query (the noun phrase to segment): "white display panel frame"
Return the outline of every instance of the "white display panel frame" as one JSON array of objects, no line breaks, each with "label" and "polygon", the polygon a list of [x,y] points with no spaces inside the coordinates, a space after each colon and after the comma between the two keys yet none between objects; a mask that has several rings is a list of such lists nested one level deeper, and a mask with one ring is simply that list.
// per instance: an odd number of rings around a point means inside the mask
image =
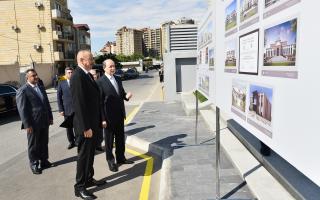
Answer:
[{"label": "white display panel frame", "polygon": [[[320,109],[318,99],[320,99],[319,90],[320,80],[318,76],[320,73],[320,68],[315,65],[312,58],[318,58],[318,52],[316,47],[320,46],[320,31],[314,23],[320,6],[320,1],[300,1],[270,16],[264,17],[265,13],[289,1],[280,1],[279,5],[275,5],[267,9],[264,8],[264,1],[260,0],[259,5],[258,21],[246,27],[239,28],[239,31],[227,37],[225,30],[225,9],[228,2],[224,1],[215,1],[216,26],[215,42],[215,66],[215,103],[225,115],[228,118],[232,118],[247,130],[270,147],[283,158],[320,187],[320,159],[318,159],[320,152],[319,146],[320,136],[318,129]],[[267,28],[297,17],[298,21],[297,39],[296,68],[299,74],[298,78],[294,79],[290,78],[263,76],[262,72],[263,68],[264,38],[264,30]],[[231,111],[232,107],[232,84],[234,79],[246,82],[248,85],[255,84],[268,87],[273,89],[272,106],[272,137],[262,132]],[[225,73],[225,67],[217,67],[220,66],[225,66],[225,42],[234,37],[239,39],[239,36],[247,33],[255,29],[259,29],[259,54],[258,75],[251,75],[236,73]],[[244,25],[238,21],[239,26]]]},{"label": "white display panel frame", "polygon": [[239,37],[239,48],[238,46],[239,52],[239,73],[241,74],[245,74],[258,75],[259,67],[259,28],[254,30],[240,36]]}]

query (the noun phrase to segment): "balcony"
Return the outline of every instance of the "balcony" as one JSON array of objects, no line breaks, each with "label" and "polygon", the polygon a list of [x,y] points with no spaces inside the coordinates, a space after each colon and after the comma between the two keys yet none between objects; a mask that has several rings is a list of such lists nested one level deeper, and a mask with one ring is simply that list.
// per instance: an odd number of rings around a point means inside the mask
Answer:
[{"label": "balcony", "polygon": [[73,19],[71,15],[70,16],[70,11],[63,11],[55,9],[53,9],[52,12],[52,18],[63,23],[67,24],[71,24],[73,23]]},{"label": "balcony", "polygon": [[53,32],[53,39],[55,40],[69,42],[74,42],[74,37],[73,33],[68,32],[54,31]]},{"label": "balcony", "polygon": [[76,55],[74,51],[66,51],[64,54],[64,59],[67,60],[74,60],[76,57]]},{"label": "balcony", "polygon": [[54,60],[57,61],[63,61],[64,59],[64,53],[59,51],[55,51],[54,54]]}]

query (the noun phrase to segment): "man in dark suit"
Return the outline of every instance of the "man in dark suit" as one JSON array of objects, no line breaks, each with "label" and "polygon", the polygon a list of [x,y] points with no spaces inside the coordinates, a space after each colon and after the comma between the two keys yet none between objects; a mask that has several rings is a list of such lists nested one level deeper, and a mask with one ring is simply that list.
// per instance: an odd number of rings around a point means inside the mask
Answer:
[{"label": "man in dark suit", "polygon": [[[100,152],[104,151],[102,147],[103,135],[102,126],[101,129],[100,129],[98,134],[97,135],[96,150],[98,151],[102,151]],[[100,72],[99,74],[98,69],[92,69],[88,72],[94,77],[92,78],[96,81],[99,77],[100,79]]]},{"label": "man in dark suit", "polygon": [[[107,162],[110,170],[114,172],[118,171],[118,166],[122,164],[132,164],[134,161],[127,160],[124,155],[125,151],[124,123],[125,115],[125,111],[124,100],[128,101],[132,96],[131,92],[126,93],[122,85],[121,79],[113,75],[116,71],[114,62],[110,59],[108,59],[103,62],[103,66],[105,73],[101,78],[96,81],[98,85],[100,90],[101,103],[102,111],[102,123],[104,130],[105,137],[106,155]],[[114,139],[116,146],[116,152],[115,150],[117,165],[112,152]]]},{"label": "man in dark suit", "polygon": [[78,52],[77,59],[78,65],[73,74],[70,81],[72,100],[74,112],[73,124],[78,143],[78,153],[76,177],[76,183],[74,186],[75,192],[75,196],[85,199],[95,199],[96,197],[85,188],[94,185],[101,185],[106,182],[93,180],[94,171],[93,166],[97,133],[101,125],[100,112],[99,88],[89,72],[92,67],[93,61],[93,57],[89,50],[82,50]]},{"label": "man in dark suit", "polygon": [[[71,117],[73,113],[72,99],[71,95],[70,84],[70,80],[73,70],[74,69],[70,67],[66,67],[65,70],[65,74],[66,80],[60,81],[58,86],[57,95],[57,100],[58,104],[59,112],[62,117],[63,115],[65,119]],[[67,132],[67,137],[69,142],[68,149],[75,147],[75,138],[73,128],[69,127],[71,128],[66,128]]]},{"label": "man in dark suit", "polygon": [[28,155],[31,169],[34,174],[41,174],[43,169],[51,167],[52,165],[48,160],[48,153],[49,131],[49,125],[53,125],[53,118],[52,114],[51,109],[47,95],[43,86],[38,84],[39,77],[34,69],[28,69],[26,72],[26,76],[27,82],[22,87],[18,89],[16,97],[17,106],[18,110],[22,123],[22,129],[26,129],[27,133],[28,143]]}]

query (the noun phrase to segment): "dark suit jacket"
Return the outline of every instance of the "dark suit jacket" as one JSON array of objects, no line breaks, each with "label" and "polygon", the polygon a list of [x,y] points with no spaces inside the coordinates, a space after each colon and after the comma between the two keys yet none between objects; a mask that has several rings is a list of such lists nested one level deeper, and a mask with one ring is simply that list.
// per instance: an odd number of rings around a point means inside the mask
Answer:
[{"label": "dark suit jacket", "polygon": [[67,116],[71,116],[73,112],[73,108],[72,101],[71,91],[69,86],[67,80],[66,80],[59,82],[59,83],[57,91],[57,99],[59,110],[59,112],[64,112],[64,115]]},{"label": "dark suit jacket", "polygon": [[99,127],[101,127],[100,110],[100,106],[99,89],[95,81],[91,80],[89,76],[79,67],[77,67],[74,72],[71,78],[70,83],[74,113],[73,124],[76,134],[83,135],[83,132],[89,129],[93,129],[93,132],[98,131]]},{"label": "dark suit jacket", "polygon": [[50,120],[53,120],[51,109],[47,95],[43,86],[39,85],[38,86],[41,92],[43,97],[43,102],[35,90],[27,83],[26,84],[19,88],[16,95],[17,109],[18,107],[19,114],[22,121],[22,129],[32,127],[33,129],[44,128],[49,126],[50,122]]},{"label": "dark suit jacket", "polygon": [[126,116],[125,111],[124,100],[128,101],[128,99],[126,99],[126,93],[122,85],[121,79],[116,76],[114,76],[117,82],[119,89],[119,96],[117,93],[114,87],[106,75],[101,76],[97,81],[100,90],[101,106],[103,112],[101,113],[102,117],[101,117],[103,121],[107,121],[108,124],[121,123],[122,123]]}]

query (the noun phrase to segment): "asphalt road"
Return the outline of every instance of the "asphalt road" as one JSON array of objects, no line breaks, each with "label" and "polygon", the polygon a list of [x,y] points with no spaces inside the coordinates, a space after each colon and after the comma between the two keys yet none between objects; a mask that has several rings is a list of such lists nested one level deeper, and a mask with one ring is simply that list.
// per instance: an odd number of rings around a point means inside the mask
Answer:
[{"label": "asphalt road", "polygon": [[[58,166],[45,170],[42,175],[33,175],[29,169],[27,155],[27,142],[25,130],[20,130],[21,122],[17,114],[2,116],[0,120],[0,132],[1,136],[0,145],[0,199],[73,199],[73,188],[75,173],[75,169],[76,149],[67,150],[67,140],[65,130],[59,127],[63,119],[58,113],[56,98],[56,90],[50,89],[48,93],[54,116],[54,125],[50,127],[50,139],[49,146],[50,156],[49,160]],[[127,147],[126,157],[135,161],[135,165],[125,165],[120,167],[119,172],[115,173],[111,173],[107,167],[104,153],[95,156],[95,177],[98,179],[106,179],[108,184],[99,188],[90,188],[99,198],[108,199],[138,199],[143,195],[149,195],[149,199],[156,199],[158,194],[161,160],[157,157],[153,155],[149,155],[148,159],[140,154],[144,153],[133,147]],[[152,100],[159,80],[157,71],[150,71],[146,74],[142,73],[138,79],[127,80],[123,82],[125,90],[133,93],[133,98],[128,102],[126,102],[126,110],[128,115],[143,102]],[[145,177],[146,163],[152,159],[153,160],[151,182],[146,188],[141,187]]]}]

